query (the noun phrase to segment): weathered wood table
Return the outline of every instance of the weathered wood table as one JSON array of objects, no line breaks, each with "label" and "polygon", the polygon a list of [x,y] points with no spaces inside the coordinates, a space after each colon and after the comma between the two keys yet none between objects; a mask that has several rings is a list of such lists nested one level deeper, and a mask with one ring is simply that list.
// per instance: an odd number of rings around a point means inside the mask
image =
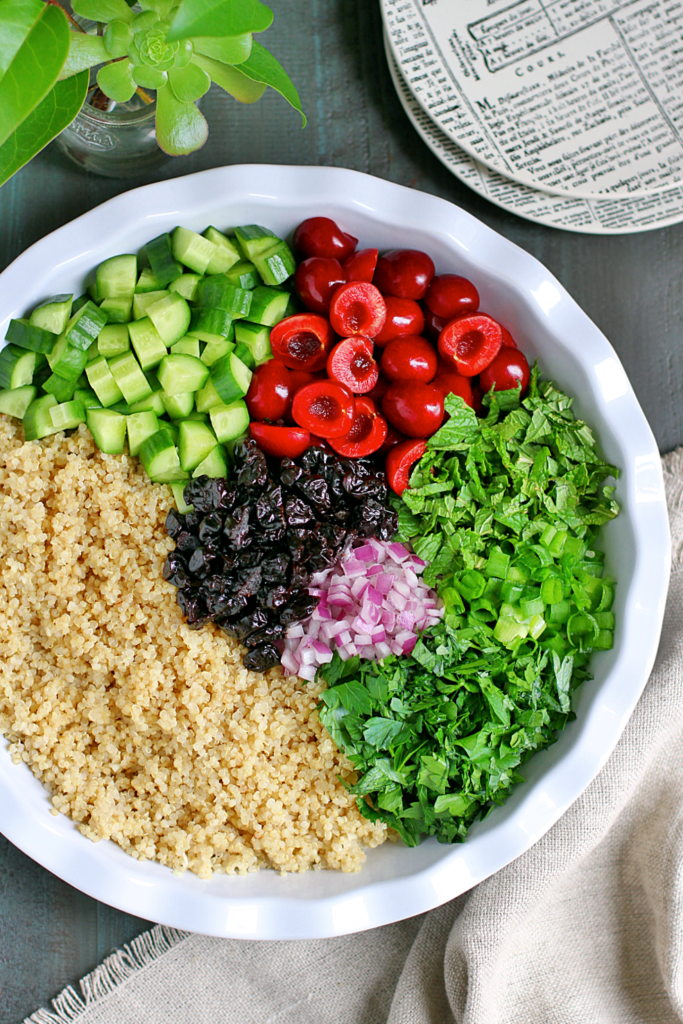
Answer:
[{"label": "weathered wood table", "polygon": [[[683,443],[683,226],[623,237],[591,237],[537,226],[499,210],[456,181],[429,152],[412,129],[394,93],[385,62],[378,7],[370,0],[271,0],[277,19],[266,40],[297,83],[310,123],[302,132],[297,115],[272,92],[253,107],[242,107],[212,89],[203,107],[211,127],[206,148],[190,157],[168,163],[154,178],[112,180],[84,175],[65,161],[53,145],[0,190],[0,270],[40,237],[118,193],[149,181],[230,163],[320,164],[353,168],[438,195],[456,203],[539,258],[552,271],[609,338],[620,355],[663,452]],[[111,951],[146,928],[148,923],[99,904],[52,876],[0,837],[0,1024],[15,1024],[90,970]]]}]

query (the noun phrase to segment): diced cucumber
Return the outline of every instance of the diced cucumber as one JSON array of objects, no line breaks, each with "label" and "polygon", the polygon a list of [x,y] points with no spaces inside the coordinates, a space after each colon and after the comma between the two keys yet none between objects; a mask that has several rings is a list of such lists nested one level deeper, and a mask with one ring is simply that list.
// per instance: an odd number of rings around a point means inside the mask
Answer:
[{"label": "diced cucumber", "polygon": [[35,308],[30,316],[29,323],[34,326],[57,335],[61,334],[65,329],[72,312],[72,295],[61,294],[50,298]]},{"label": "diced cucumber", "polygon": [[210,226],[203,233],[204,237],[217,246],[217,250],[212,257],[206,269],[207,274],[224,273],[241,260],[241,253],[235,242],[228,238],[216,229]]},{"label": "diced cucumber", "polygon": [[[97,286],[95,281],[94,281],[87,285],[86,290],[90,299],[94,303],[98,303],[102,297],[98,293]],[[74,312],[72,309],[72,313]]]},{"label": "diced cucumber", "polygon": [[72,304],[71,311],[71,315],[73,315],[81,309],[90,299],[87,294],[83,294],[74,300]]},{"label": "diced cucumber", "polygon": [[189,478],[187,474],[181,467],[178,451],[169,428],[165,426],[144,441],[139,452],[141,462],[150,479],[163,483],[169,483]]},{"label": "diced cucumber", "polygon": [[75,394],[77,382],[67,380],[53,373],[43,382],[42,387],[45,392],[54,395],[58,402],[63,403],[73,399]]},{"label": "diced cucumber", "polygon": [[258,286],[251,292],[252,300],[248,318],[250,322],[267,326],[273,326],[284,318],[289,300],[289,294],[284,291],[263,286]]},{"label": "diced cucumber", "polygon": [[49,412],[52,424],[57,430],[66,430],[74,428],[81,424],[86,422],[86,412],[82,404],[77,400],[71,400],[51,407]]},{"label": "diced cucumber", "polygon": [[210,369],[210,376],[216,391],[224,404],[229,404],[235,400],[244,396],[248,390],[252,375],[251,370],[232,352],[216,361]]},{"label": "diced cucumber", "polygon": [[122,400],[123,395],[114,378],[107,362],[104,358],[100,358],[86,365],[86,375],[89,383],[103,407],[107,408]]},{"label": "diced cucumber", "polygon": [[182,420],[190,414],[194,407],[195,392],[186,392],[175,395],[168,395],[162,391],[161,398],[165,411],[171,420]]},{"label": "diced cucumber", "polygon": [[130,350],[130,340],[127,324],[112,324],[104,326],[97,339],[96,347],[99,355],[105,358],[111,358],[125,353]]},{"label": "diced cucumber", "polygon": [[246,258],[254,262],[254,256],[260,254],[266,250],[273,247],[279,239],[273,232],[266,228],[256,225],[247,225],[235,228],[235,234],[242,250]]},{"label": "diced cucumber", "polygon": [[[194,409],[186,416],[181,418],[194,421],[200,421],[209,424],[209,415],[206,413],[201,413]],[[180,420],[174,420],[171,421],[179,426]]]},{"label": "diced cucumber", "polygon": [[73,346],[67,341],[67,337],[64,333],[58,339],[52,351],[47,358],[53,373],[72,381],[77,381],[83,372],[88,361],[87,351]]},{"label": "diced cucumber", "polygon": [[141,293],[145,293],[158,290],[162,287],[153,271],[149,268],[143,268],[138,279],[135,290],[136,294]]},{"label": "diced cucumber", "polygon": [[36,353],[32,351],[9,344],[0,351],[0,388],[15,389],[32,383],[34,371],[36,366]]},{"label": "diced cucumber", "polygon": [[231,283],[245,290],[252,290],[260,284],[260,279],[253,263],[246,261],[241,261],[232,267],[226,272],[226,276]]},{"label": "diced cucumber", "polygon": [[193,271],[199,274],[205,274],[208,266],[217,250],[217,246],[213,243],[195,232],[183,227],[177,227],[174,231],[172,237],[172,247],[173,257]]},{"label": "diced cucumber", "polygon": [[37,369],[34,371],[32,383],[36,386],[39,387],[48,379],[51,374],[51,370],[46,360],[45,365],[38,366],[36,362]]},{"label": "diced cucumber", "polygon": [[133,354],[129,352],[108,360],[109,368],[126,402],[130,404],[141,401],[152,393],[152,389]]},{"label": "diced cucumber", "polygon": [[252,371],[255,369],[256,365],[251,349],[243,343],[238,343],[236,346],[234,351],[236,356]]},{"label": "diced cucumber", "polygon": [[101,451],[108,454],[120,454],[124,452],[127,430],[127,417],[110,409],[104,408],[100,409],[91,409],[86,411],[86,422],[96,444]]},{"label": "diced cucumber", "polygon": [[64,334],[65,338],[72,347],[85,351],[92,345],[107,322],[107,314],[99,309],[93,302],[89,301],[76,312],[70,319]]},{"label": "diced cucumber", "polygon": [[39,326],[33,325],[25,319],[12,319],[9,324],[6,336],[6,341],[23,349],[47,354],[52,350],[57,340],[57,335]]},{"label": "diced cucumber", "polygon": [[218,342],[210,342],[206,344],[201,355],[202,361],[209,367],[219,359],[233,351],[235,347],[234,342],[223,339]]},{"label": "diced cucumber", "polygon": [[131,411],[129,404],[124,401],[120,401],[109,407],[111,411],[119,413],[125,416],[130,415]]},{"label": "diced cucumber", "polygon": [[131,344],[143,370],[148,370],[158,365],[167,353],[166,346],[148,316],[129,324],[128,327]]},{"label": "diced cucumber", "polygon": [[199,286],[204,277],[193,273],[187,273],[182,275],[174,281],[169,284],[169,291],[178,293],[188,302],[195,301],[198,293]]},{"label": "diced cucumber", "polygon": [[138,272],[137,265],[137,257],[131,253],[112,257],[99,264],[96,277],[97,291],[100,299],[116,299],[124,297],[131,297],[135,291]]},{"label": "diced cucumber", "polygon": [[28,408],[35,399],[37,394],[37,388],[33,385],[25,385],[15,389],[0,391],[0,412],[16,418],[23,419]]},{"label": "diced cucumber", "polygon": [[231,283],[225,274],[218,274],[205,278],[200,287],[199,294],[199,302],[202,307],[228,311],[233,318],[249,316],[252,300],[252,293]]},{"label": "diced cucumber", "polygon": [[201,413],[208,413],[213,407],[223,405],[223,403],[214,386],[210,377],[204,388],[197,392],[195,396],[195,406],[197,411]]},{"label": "diced cucumber", "polygon": [[181,467],[186,471],[191,472],[204,460],[218,443],[213,431],[209,426],[199,421],[183,420],[179,426],[179,436],[178,447]]},{"label": "diced cucumber", "polygon": [[179,427],[175,424],[161,419],[160,423],[160,427],[166,430],[169,434],[173,440],[175,445],[177,446],[179,435]]},{"label": "diced cucumber", "polygon": [[249,428],[249,415],[247,407],[243,400],[238,400],[227,405],[216,406],[210,410],[209,415],[214,432],[219,442],[225,443],[239,437]]},{"label": "diced cucumber", "polygon": [[74,392],[73,398],[81,402],[87,412],[88,409],[97,408],[101,408],[102,404],[95,393],[91,388],[77,388]]},{"label": "diced cucumber", "polygon": [[199,307],[192,310],[190,325],[188,332],[191,336],[204,340],[211,339],[229,339],[234,335],[233,314],[227,310],[212,308]]},{"label": "diced cucumber", "polygon": [[133,317],[136,321],[146,316],[149,307],[160,299],[170,294],[169,290],[164,289],[145,292],[136,294],[133,299]]},{"label": "diced cucumber", "polygon": [[138,402],[130,404],[130,413],[135,413],[145,411],[153,411],[159,417],[164,415],[166,410],[162,398],[162,389],[157,385],[156,389],[153,389],[150,395]]},{"label": "diced cucumber", "polygon": [[183,354],[190,355],[196,358],[200,358],[200,343],[199,339],[190,336],[186,336],[171,346],[171,354]]},{"label": "diced cucumber", "polygon": [[175,395],[192,391],[198,391],[203,388],[209,376],[209,368],[199,359],[192,356],[180,354],[176,355],[171,354],[166,356],[162,361],[157,372],[158,378],[164,392],[168,395]]},{"label": "diced cucumber", "polygon": [[296,270],[296,263],[293,255],[286,242],[280,240],[276,245],[259,254],[253,256],[253,261],[265,285],[274,286],[281,284],[294,274]]},{"label": "diced cucumber", "polygon": [[57,433],[58,429],[53,426],[50,414],[50,409],[58,405],[57,399],[52,395],[48,394],[34,400],[28,407],[23,419],[23,423],[25,440],[29,441],[39,439]]},{"label": "diced cucumber", "polygon": [[171,238],[168,233],[164,233],[146,244],[145,248],[152,272],[156,278],[157,288],[164,287],[182,275],[183,269],[173,256]]},{"label": "diced cucumber", "polygon": [[195,469],[192,474],[193,479],[203,476],[207,476],[213,478],[226,478],[228,475],[228,467],[225,450],[220,444],[217,444],[208,455]]},{"label": "diced cucumber", "polygon": [[257,366],[272,358],[272,351],[269,339],[270,335],[270,328],[259,324],[255,324],[245,321],[240,321],[235,328],[235,334],[237,342],[251,350],[252,355]]},{"label": "diced cucumber", "polygon": [[131,320],[133,297],[126,297],[124,298],[112,298],[103,300],[100,304],[99,308],[105,312],[109,323],[122,324],[128,323]]},{"label": "diced cucumber", "polygon": [[186,486],[184,482],[171,482],[170,485],[178,511],[182,514],[186,514],[194,509],[194,505],[188,505],[184,499],[184,490]]},{"label": "diced cucumber", "polygon": [[126,424],[127,430],[129,451],[131,456],[137,456],[145,440],[159,430],[159,423],[156,414],[152,411],[141,411],[127,416]]},{"label": "diced cucumber", "polygon": [[178,293],[170,293],[148,307],[147,314],[166,346],[172,345],[185,336],[190,325],[191,314],[188,303]]},{"label": "diced cucumber", "polygon": [[299,308],[293,296],[290,294],[287,306],[284,312],[282,319],[296,314],[299,312]]}]

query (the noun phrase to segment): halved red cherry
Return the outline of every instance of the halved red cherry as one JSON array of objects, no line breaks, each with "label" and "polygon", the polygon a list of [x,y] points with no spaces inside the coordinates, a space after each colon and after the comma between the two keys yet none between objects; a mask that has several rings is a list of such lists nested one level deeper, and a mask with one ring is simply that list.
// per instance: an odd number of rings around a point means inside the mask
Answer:
[{"label": "halved red cherry", "polygon": [[384,441],[379,450],[379,454],[385,454],[398,444],[406,439],[405,435],[399,431],[392,425],[388,423],[387,433]]},{"label": "halved red cherry", "polygon": [[311,444],[311,436],[308,430],[297,427],[280,426],[253,422],[249,426],[250,437],[254,440],[265,454],[278,458],[298,458]]},{"label": "halved red cherry", "polygon": [[474,313],[479,308],[479,295],[475,286],[467,279],[459,275],[451,274],[442,274],[434,277],[424,297],[424,302],[431,311],[439,317],[449,320],[458,315],[463,314]]},{"label": "halved red cherry", "polygon": [[335,290],[347,280],[346,276],[339,261],[333,258],[311,257],[298,264],[294,280],[295,289],[306,309],[316,313],[327,314],[329,310],[330,301]]},{"label": "halved red cherry", "polygon": [[378,249],[371,248],[357,251],[343,261],[342,266],[348,282],[359,281],[372,282],[378,259],[379,253]]},{"label": "halved red cherry", "polygon": [[386,304],[379,290],[372,284],[365,282],[352,282],[341,286],[335,291],[330,304],[329,316],[333,328],[341,337],[350,337],[359,334],[372,339],[381,331],[386,319]]},{"label": "halved red cherry", "polygon": [[470,379],[453,372],[437,376],[432,380],[432,386],[440,390],[444,398],[449,394],[453,394],[462,397],[466,404],[474,408]]},{"label": "halved red cherry", "polygon": [[470,316],[456,318],[448,323],[439,337],[438,346],[440,354],[455,367],[462,376],[472,377],[482,372],[497,356],[502,344],[502,330],[499,324],[489,316],[475,314]]},{"label": "halved red cherry", "polygon": [[506,328],[501,325],[502,333],[502,346],[517,349],[517,345],[514,339],[510,333]]},{"label": "halved red cherry", "polygon": [[387,431],[387,422],[377,411],[375,404],[366,396],[362,395],[356,398],[353,423],[347,434],[330,439],[330,446],[337,454],[348,457],[358,458],[370,455],[380,449],[386,437]]},{"label": "halved red cherry", "polygon": [[425,325],[422,333],[430,340],[436,343],[440,334],[449,321],[448,319],[439,317],[435,314],[422,302],[421,307],[424,315]]},{"label": "halved red cherry", "polygon": [[381,407],[382,400],[389,387],[389,383],[384,377],[380,376],[373,389],[368,393],[368,397],[372,399],[378,407]]},{"label": "halved red cherry", "polygon": [[327,361],[327,370],[328,376],[348,387],[351,392],[357,395],[369,393],[375,386],[379,377],[379,368],[373,356],[372,349],[372,342],[361,336],[342,340],[332,350]]},{"label": "halved red cherry", "polygon": [[320,257],[335,258],[339,260],[345,259],[352,254],[357,244],[358,240],[351,235],[342,231],[334,221],[326,217],[312,217],[303,221],[297,228],[294,234],[294,246],[300,256],[306,258],[315,256]]},{"label": "halved red cherry", "polygon": [[385,299],[387,314],[384,326],[374,340],[377,345],[383,346],[395,338],[406,335],[418,336],[422,334],[426,320],[423,312],[416,300],[400,298],[388,295]]},{"label": "halved red cherry", "polygon": [[488,393],[493,386],[498,391],[511,390],[521,386],[521,395],[525,393],[529,383],[530,371],[528,362],[521,351],[503,346],[496,357],[480,375],[480,384],[484,393]]},{"label": "halved red cherry", "polygon": [[423,298],[435,273],[434,263],[429,255],[419,250],[405,249],[396,249],[385,254],[379,258],[373,282],[384,295],[417,300]]},{"label": "halved red cherry", "polygon": [[306,385],[297,392],[292,403],[292,416],[296,423],[318,436],[327,440],[347,434],[353,423],[355,403],[353,396],[343,385],[333,381],[322,380]]},{"label": "halved red cherry", "polygon": [[411,380],[394,382],[389,388],[382,402],[382,409],[390,423],[409,437],[428,437],[437,431],[442,422],[444,413],[444,401],[440,391],[431,385]]},{"label": "halved red cherry", "polygon": [[424,439],[411,439],[396,444],[388,453],[386,459],[386,472],[389,485],[399,497],[409,485],[409,479],[413,466],[425,453],[428,445]]},{"label": "halved red cherry", "polygon": [[382,372],[390,381],[405,380],[414,380],[429,383],[437,373],[437,352],[424,338],[412,336],[404,336],[396,338],[389,342],[383,350],[381,364]]},{"label": "halved red cherry", "polygon": [[333,334],[329,321],[319,314],[306,313],[293,315],[284,319],[270,329],[270,341],[273,355],[291,369],[313,372],[324,368],[333,339]]},{"label": "halved red cherry", "polygon": [[254,370],[248,392],[245,399],[250,418],[254,420],[277,420],[283,417],[291,404],[292,396],[290,376],[290,371],[280,360],[272,358]]}]

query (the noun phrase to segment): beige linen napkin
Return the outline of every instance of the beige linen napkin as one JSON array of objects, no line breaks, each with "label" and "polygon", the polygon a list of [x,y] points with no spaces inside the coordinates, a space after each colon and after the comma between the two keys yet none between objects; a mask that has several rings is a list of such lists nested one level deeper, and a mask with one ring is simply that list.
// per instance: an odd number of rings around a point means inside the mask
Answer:
[{"label": "beige linen napkin", "polygon": [[81,983],[81,995],[69,988],[56,1000],[53,1011],[40,1010],[28,1020],[33,1024],[373,1024],[639,1024],[675,1024],[683,1020],[683,448],[663,459],[673,538],[673,573],[659,656],[650,681],[611,759],[590,787],[544,838],[522,857],[468,893],[425,916],[353,936],[318,941],[263,943],[215,939],[156,928],[110,959]]}]

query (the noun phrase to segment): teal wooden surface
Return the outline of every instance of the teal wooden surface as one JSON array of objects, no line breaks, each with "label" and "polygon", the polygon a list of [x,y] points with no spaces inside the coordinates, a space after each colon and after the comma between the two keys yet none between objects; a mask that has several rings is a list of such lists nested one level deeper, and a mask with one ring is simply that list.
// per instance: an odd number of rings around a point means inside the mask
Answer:
[{"label": "teal wooden surface", "polygon": [[[683,443],[683,226],[619,238],[583,236],[530,224],[491,205],[457,182],[427,150],[410,126],[393,91],[383,52],[379,12],[374,0],[272,0],[276,20],[265,41],[290,72],[298,86],[310,123],[301,131],[298,116],[272,93],[253,107],[242,107],[212,89],[202,107],[211,125],[208,145],[191,157],[170,162],[153,176],[117,181],[83,175],[51,146],[0,190],[0,269],[43,235],[116,194],[149,181],[230,163],[319,164],[350,167],[438,195],[459,205],[543,261],[608,336],[621,357],[663,452]],[[95,902],[50,875],[0,837],[0,1024],[15,1024],[92,968],[112,950],[144,929],[148,924]]]}]

